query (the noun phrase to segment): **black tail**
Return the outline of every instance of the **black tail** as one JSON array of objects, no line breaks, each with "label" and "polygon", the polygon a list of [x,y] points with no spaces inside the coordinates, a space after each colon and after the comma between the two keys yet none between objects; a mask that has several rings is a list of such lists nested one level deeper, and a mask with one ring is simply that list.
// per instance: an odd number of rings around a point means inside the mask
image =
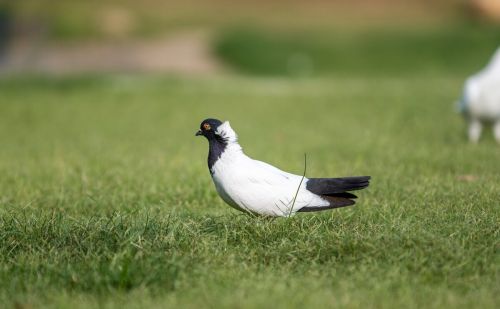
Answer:
[{"label": "black tail", "polygon": [[357,177],[333,178],[309,178],[306,184],[306,189],[311,192],[319,195],[331,204],[327,206],[315,207],[305,207],[299,210],[299,212],[306,212],[317,211],[348,206],[355,204],[354,200],[357,196],[346,191],[360,190],[369,186],[370,176],[359,176]]}]

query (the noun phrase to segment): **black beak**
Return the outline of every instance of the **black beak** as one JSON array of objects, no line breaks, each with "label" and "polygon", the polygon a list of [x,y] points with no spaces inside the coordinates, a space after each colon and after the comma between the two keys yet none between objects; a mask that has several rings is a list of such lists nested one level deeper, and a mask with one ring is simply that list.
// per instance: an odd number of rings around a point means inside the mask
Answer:
[{"label": "black beak", "polygon": [[198,130],[195,134],[195,136],[198,136],[203,135],[201,130]]}]

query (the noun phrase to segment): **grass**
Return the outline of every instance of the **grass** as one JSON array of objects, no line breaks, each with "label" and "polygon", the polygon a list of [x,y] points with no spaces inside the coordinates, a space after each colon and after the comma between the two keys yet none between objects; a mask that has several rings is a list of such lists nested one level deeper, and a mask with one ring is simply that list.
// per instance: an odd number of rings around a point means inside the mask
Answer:
[{"label": "grass", "polygon": [[330,75],[341,76],[353,74],[367,76],[401,76],[431,74],[446,72],[450,74],[468,74],[484,66],[486,61],[497,47],[500,40],[499,26],[465,23],[456,24],[413,28],[409,27],[391,28],[386,27],[353,31],[346,31],[341,26],[337,30],[309,31],[305,30],[292,32],[288,31],[273,31],[250,27],[234,29],[221,34],[215,48],[215,53],[240,72],[258,75],[277,76],[326,76]]},{"label": "grass", "polygon": [[[6,306],[101,307],[300,307],[462,307],[496,308],[500,302],[500,210],[498,206],[500,177],[499,148],[488,133],[477,146],[466,143],[464,121],[454,112],[452,103],[459,94],[463,76],[437,74],[423,78],[376,78],[363,77],[308,79],[257,79],[249,78],[187,79],[121,76],[65,78],[18,78],[0,81],[0,301]],[[322,213],[298,215],[290,219],[267,220],[245,216],[225,205],[217,195],[206,167],[207,142],[193,136],[201,120],[207,117],[230,119],[247,154],[301,175],[303,168],[303,153],[307,153],[307,175],[317,177],[372,174],[372,186],[361,193],[357,206]]]}]

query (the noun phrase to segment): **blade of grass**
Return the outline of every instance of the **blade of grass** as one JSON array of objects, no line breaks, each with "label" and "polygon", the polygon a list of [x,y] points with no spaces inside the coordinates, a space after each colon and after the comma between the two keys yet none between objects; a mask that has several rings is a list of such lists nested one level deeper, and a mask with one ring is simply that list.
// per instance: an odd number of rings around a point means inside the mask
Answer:
[{"label": "blade of grass", "polygon": [[289,213],[287,217],[289,217],[292,215],[293,211],[297,196],[306,174],[307,164],[307,155],[308,154],[304,153],[304,169],[302,177],[298,187],[295,194],[292,205],[290,209]]}]

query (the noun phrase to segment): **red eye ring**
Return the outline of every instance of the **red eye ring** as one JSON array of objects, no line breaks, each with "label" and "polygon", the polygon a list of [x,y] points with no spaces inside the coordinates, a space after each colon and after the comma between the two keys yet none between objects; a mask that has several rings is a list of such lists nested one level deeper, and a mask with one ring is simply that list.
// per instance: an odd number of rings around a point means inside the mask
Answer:
[{"label": "red eye ring", "polygon": [[205,129],[207,131],[211,129],[211,128],[210,124],[207,123],[203,124],[204,131]]}]

